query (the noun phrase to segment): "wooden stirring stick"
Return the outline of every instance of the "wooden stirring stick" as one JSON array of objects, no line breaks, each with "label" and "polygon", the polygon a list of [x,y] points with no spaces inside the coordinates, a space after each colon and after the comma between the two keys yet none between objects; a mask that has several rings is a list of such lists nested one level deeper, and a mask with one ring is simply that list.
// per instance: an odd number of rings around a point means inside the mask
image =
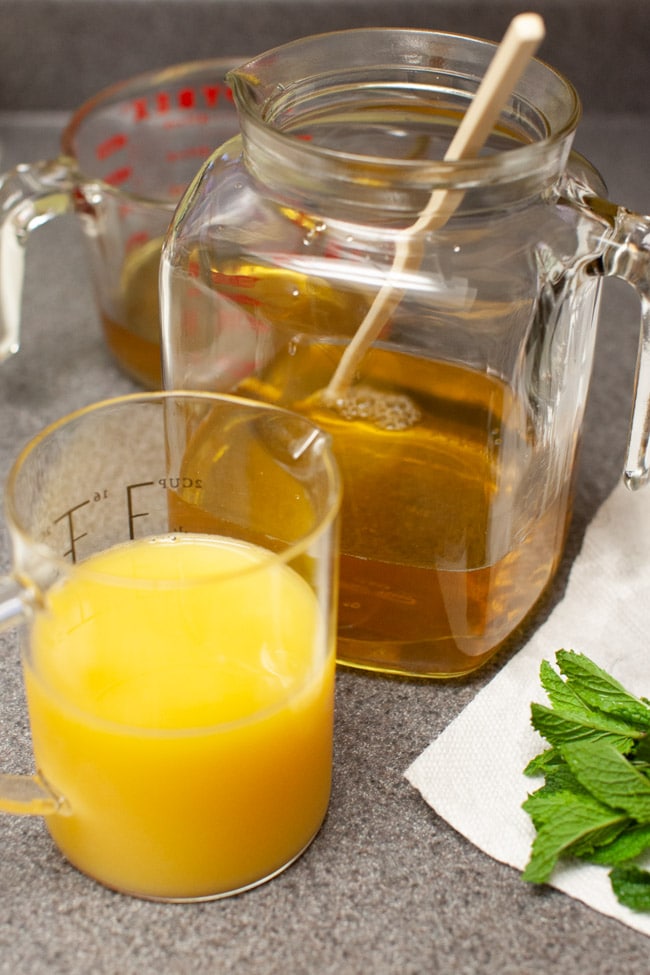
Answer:
[{"label": "wooden stirring stick", "polygon": [[[463,191],[446,189],[433,192],[426,207],[415,222],[398,235],[394,258],[386,280],[345,351],[329,384],[322,394],[322,401],[332,406],[344,395],[364,354],[379,334],[402,297],[399,281],[405,271],[416,269],[421,262],[424,246],[424,232],[442,227],[458,208],[464,195]],[[483,146],[518,80],[543,39],[545,30],[542,18],[534,13],[522,13],[512,20],[444,157],[444,161],[458,161],[475,157]]]}]

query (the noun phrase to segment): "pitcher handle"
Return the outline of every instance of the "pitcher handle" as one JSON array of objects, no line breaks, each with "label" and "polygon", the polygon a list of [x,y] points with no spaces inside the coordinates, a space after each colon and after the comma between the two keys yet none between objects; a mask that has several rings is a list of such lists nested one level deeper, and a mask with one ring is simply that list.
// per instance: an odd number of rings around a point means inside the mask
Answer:
[{"label": "pitcher handle", "polygon": [[605,201],[591,201],[595,209],[608,219],[612,230],[604,239],[605,248],[602,257],[602,270],[605,275],[618,277],[633,286],[641,302],[641,317],[639,341],[634,383],[633,403],[623,479],[629,488],[635,490],[647,484],[650,479],[650,216],[643,216],[620,207],[614,207]]},{"label": "pitcher handle", "polygon": [[[0,774],[0,812],[22,815],[33,815],[46,816],[55,813],[63,814],[67,811],[66,801],[52,790],[40,775]],[[33,601],[29,590],[11,576],[0,577],[0,632],[24,621],[29,617]]]},{"label": "pitcher handle", "polygon": [[73,160],[64,158],[19,165],[0,177],[0,363],[19,350],[20,338],[21,306],[24,276],[25,251],[28,238],[32,231],[52,219],[73,209]]}]

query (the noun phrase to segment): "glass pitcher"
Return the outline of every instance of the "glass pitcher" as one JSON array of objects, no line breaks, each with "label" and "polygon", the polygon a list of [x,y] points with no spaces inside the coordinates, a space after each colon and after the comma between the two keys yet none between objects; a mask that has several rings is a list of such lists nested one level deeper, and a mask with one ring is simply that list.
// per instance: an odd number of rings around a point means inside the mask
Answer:
[{"label": "glass pitcher", "polygon": [[[178,209],[164,246],[161,273],[164,383],[169,387],[231,390],[303,413],[331,433],[344,484],[338,650],[340,663],[409,676],[450,677],[469,673],[487,661],[530,613],[553,576],[562,552],[572,501],[575,463],[593,356],[600,286],[603,275],[617,275],[637,288],[644,313],[635,407],[625,477],[636,488],[648,477],[650,342],[648,235],[650,220],[603,201],[603,181],[589,164],[570,150],[581,107],[573,85],[538,59],[530,63],[479,158],[458,163],[440,161],[494,53],[495,45],[474,38],[426,31],[370,29],[311,36],[265,53],[229,75],[240,118],[241,134],[221,147],[200,170]],[[449,218],[411,240],[416,260],[396,269],[395,254],[435,190],[454,196]],[[350,359],[351,343],[383,288],[390,292],[381,329],[369,348]]]}]

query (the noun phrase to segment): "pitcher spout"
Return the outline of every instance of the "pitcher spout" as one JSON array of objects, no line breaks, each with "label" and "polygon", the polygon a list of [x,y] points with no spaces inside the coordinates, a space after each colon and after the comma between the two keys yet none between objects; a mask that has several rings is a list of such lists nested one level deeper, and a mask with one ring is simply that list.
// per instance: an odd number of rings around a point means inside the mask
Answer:
[{"label": "pitcher spout", "polygon": [[252,70],[256,62],[250,62],[228,72],[226,76],[226,82],[230,87],[236,108],[240,110],[247,106],[253,108],[263,102],[262,91],[262,82],[259,76]]}]

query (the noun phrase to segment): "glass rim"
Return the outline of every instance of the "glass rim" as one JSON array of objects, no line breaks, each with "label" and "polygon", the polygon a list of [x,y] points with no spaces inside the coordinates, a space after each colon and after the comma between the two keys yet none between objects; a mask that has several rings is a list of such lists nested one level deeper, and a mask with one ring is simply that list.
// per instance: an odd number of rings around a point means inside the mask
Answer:
[{"label": "glass rim", "polygon": [[138,73],[105,86],[86,99],[74,109],[60,136],[60,144],[63,158],[71,161],[81,180],[87,185],[98,185],[104,195],[109,195],[147,207],[166,210],[173,214],[178,202],[141,194],[115,186],[98,176],[80,170],[74,146],[75,137],[87,119],[103,106],[153,91],[165,83],[177,83],[183,79],[216,71],[226,84],[226,75],[251,57],[234,55],[185,61],[171,65]]},{"label": "glass rim", "polygon": [[[70,425],[90,415],[134,405],[163,405],[166,401],[181,400],[209,403],[229,403],[247,411],[297,417],[314,431],[314,436],[322,445],[323,471],[327,479],[328,489],[323,512],[310,529],[280,552],[269,551],[269,559],[250,567],[245,567],[238,571],[204,575],[186,582],[187,587],[239,578],[266,569],[271,562],[286,565],[305,552],[314,541],[330,530],[339,515],[343,492],[341,474],[333,452],[330,435],[307,418],[279,406],[227,393],[216,393],[205,391],[162,390],[131,393],[94,402],[71,412],[50,423],[28,440],[12,463],[5,483],[4,506],[5,517],[14,543],[18,538],[26,551],[31,551],[58,575],[65,577],[78,570],[88,577],[105,581],[119,578],[106,573],[83,569],[85,562],[71,563],[57,553],[44,542],[35,540],[16,507],[17,483],[26,464],[39,446]],[[166,583],[170,589],[182,589],[182,583],[162,579],[155,582],[162,587]],[[160,533],[154,533],[144,538],[162,537]],[[168,533],[183,535],[181,531]]]},{"label": "glass rim", "polygon": [[[436,73],[436,63],[421,64],[414,54],[411,62],[400,62],[396,53],[392,62],[375,63],[367,42],[381,35],[402,39],[416,37],[436,39],[442,46],[457,45],[491,54],[496,51],[499,42],[461,33],[415,28],[360,27],[321,33],[291,40],[257,56],[228,72],[227,79],[235,91],[238,110],[250,126],[265,129],[265,138],[286,146],[291,145],[294,150],[321,159],[325,165],[339,161],[355,167],[376,167],[404,175],[427,174],[426,179],[433,185],[457,184],[465,181],[469,186],[481,179],[491,180],[532,163],[535,157],[560,147],[575,131],[582,113],[581,101],[576,88],[565,74],[539,57],[532,58],[527,71],[542,71],[566,93],[567,101],[563,122],[542,136],[503,151],[464,160],[446,161],[442,159],[395,159],[390,157],[347,152],[316,145],[303,143],[289,132],[270,126],[262,120],[251,99],[246,97],[244,84],[238,84],[239,79],[248,80],[267,63],[274,65],[284,56],[319,45],[332,44],[341,39],[349,38],[362,51],[370,50],[365,63],[359,61],[353,66],[361,70],[381,67],[387,72],[412,68]],[[540,117],[543,113],[533,100],[523,99]],[[513,96],[521,96],[523,78],[514,89]],[[308,78],[298,77],[296,88],[306,84]],[[349,70],[352,65],[346,64],[340,70]],[[478,85],[481,75],[476,75],[474,79]],[[458,94],[468,94],[459,88]]]}]

